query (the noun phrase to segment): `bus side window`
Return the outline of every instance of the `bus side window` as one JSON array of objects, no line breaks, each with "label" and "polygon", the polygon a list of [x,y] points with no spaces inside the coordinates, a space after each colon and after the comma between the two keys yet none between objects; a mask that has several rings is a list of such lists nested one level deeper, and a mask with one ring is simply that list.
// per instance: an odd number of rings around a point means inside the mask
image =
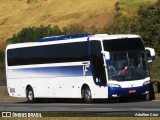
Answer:
[{"label": "bus side window", "polygon": [[15,49],[11,49],[7,51],[8,65],[9,66],[24,65],[29,65],[31,63],[30,58],[30,52],[29,54],[28,49],[22,48],[17,48]]},{"label": "bus side window", "polygon": [[91,55],[93,70],[94,75],[94,79],[96,79],[96,83],[98,79],[98,82],[102,83],[106,83],[106,77],[104,65],[103,56],[101,52],[102,50],[100,41],[91,41],[90,44]]}]

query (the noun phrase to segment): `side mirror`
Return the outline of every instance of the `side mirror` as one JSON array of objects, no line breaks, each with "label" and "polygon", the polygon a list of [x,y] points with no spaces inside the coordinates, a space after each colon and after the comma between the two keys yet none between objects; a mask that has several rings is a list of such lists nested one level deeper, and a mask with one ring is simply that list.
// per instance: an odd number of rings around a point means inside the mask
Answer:
[{"label": "side mirror", "polygon": [[148,53],[147,57],[149,58],[148,62],[151,62],[155,60],[155,50],[152,48],[146,47],[145,50],[149,52]]},{"label": "side mirror", "polygon": [[111,63],[110,62],[110,53],[107,51],[101,51],[101,52],[105,58],[107,64]]}]

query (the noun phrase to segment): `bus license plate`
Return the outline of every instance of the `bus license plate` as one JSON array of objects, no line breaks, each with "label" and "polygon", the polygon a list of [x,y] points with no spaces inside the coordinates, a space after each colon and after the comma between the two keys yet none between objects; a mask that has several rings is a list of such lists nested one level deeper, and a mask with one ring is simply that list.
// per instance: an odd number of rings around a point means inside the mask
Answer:
[{"label": "bus license plate", "polygon": [[129,93],[136,93],[136,90],[129,90]]}]

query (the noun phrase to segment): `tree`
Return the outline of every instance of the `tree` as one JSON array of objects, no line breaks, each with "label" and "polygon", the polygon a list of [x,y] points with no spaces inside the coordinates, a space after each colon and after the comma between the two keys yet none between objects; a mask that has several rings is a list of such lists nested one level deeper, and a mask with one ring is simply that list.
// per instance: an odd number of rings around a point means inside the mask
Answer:
[{"label": "tree", "polygon": [[65,34],[66,30],[64,33],[58,26],[51,27],[51,25],[45,26],[42,25],[36,28],[36,27],[27,28],[23,28],[18,34],[14,34],[11,39],[10,37],[7,41],[11,43],[16,43],[29,42],[33,42],[37,41],[42,38],[44,37],[53,36],[61,35]]},{"label": "tree", "polygon": [[86,31],[84,26],[77,24],[71,24],[66,28],[67,34],[76,34],[87,33],[87,31]]},{"label": "tree", "polygon": [[146,46],[149,46],[155,48],[155,49],[159,56],[160,54],[160,0],[158,0],[157,3],[153,4],[148,4],[141,6],[140,7],[138,13],[138,17],[137,21],[133,24],[132,25],[132,32],[137,33],[135,34],[140,34],[144,40]]}]

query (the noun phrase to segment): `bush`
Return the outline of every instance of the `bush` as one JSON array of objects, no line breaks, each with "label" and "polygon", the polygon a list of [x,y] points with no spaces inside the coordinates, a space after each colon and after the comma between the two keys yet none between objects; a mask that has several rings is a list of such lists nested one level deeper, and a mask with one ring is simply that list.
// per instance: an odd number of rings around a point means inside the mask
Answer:
[{"label": "bush", "polygon": [[45,37],[51,36],[55,36],[65,34],[63,31],[62,32],[58,26],[51,27],[51,25],[45,26],[41,25],[41,26],[36,28],[36,27],[27,28],[23,28],[18,34],[14,34],[13,37],[8,39],[7,42],[12,43],[16,43],[29,42],[33,42],[37,41],[42,38]]},{"label": "bush", "polygon": [[6,84],[6,80],[5,69],[5,58],[4,51],[0,51],[0,85],[5,85]]},{"label": "bush", "polygon": [[87,33],[87,30],[86,32],[85,27],[78,24],[71,24],[67,26],[66,29],[67,34],[80,34]]},{"label": "bush", "polygon": [[23,28],[18,34],[14,34],[12,37],[12,38],[7,39],[7,42],[10,43],[14,43],[31,42],[35,42],[44,37],[53,36],[63,35],[70,34],[75,34],[88,33],[86,32],[84,27],[78,24],[72,24],[67,27],[65,27],[61,30],[58,26],[51,27],[51,25],[45,26],[41,25],[40,27]]},{"label": "bush", "polygon": [[141,35],[144,40],[146,46],[149,46],[155,48],[156,51],[159,56],[160,56],[160,14],[159,16],[160,12],[160,0],[158,0],[158,2],[154,4],[147,4],[140,7],[138,13],[138,18],[137,20],[133,25],[132,31],[136,33],[137,34]]}]

